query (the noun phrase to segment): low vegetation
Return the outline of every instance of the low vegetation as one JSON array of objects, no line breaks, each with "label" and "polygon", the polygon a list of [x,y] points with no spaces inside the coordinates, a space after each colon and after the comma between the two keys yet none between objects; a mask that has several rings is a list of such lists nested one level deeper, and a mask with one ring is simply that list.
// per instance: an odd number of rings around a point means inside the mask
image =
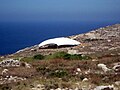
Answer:
[{"label": "low vegetation", "polygon": [[21,61],[30,62],[34,61],[35,60],[49,60],[58,59],[71,60],[89,60],[92,58],[90,57],[85,55],[75,54],[71,55],[73,54],[69,54],[66,52],[57,52],[49,55],[45,55],[37,54],[32,57],[25,57],[21,59]]},{"label": "low vegetation", "polygon": [[40,54],[36,54],[38,55],[34,55],[33,58],[33,59],[37,59],[42,60],[44,59],[44,56]]},{"label": "low vegetation", "polygon": [[23,58],[19,61],[28,62],[33,62],[33,58],[31,57],[25,57]]},{"label": "low vegetation", "polygon": [[[18,81],[14,83],[8,84],[7,83],[2,85],[0,85],[0,90],[12,90],[10,89],[17,90],[31,90],[31,88],[36,88],[38,84],[39,85],[44,85],[45,90],[50,90],[51,88],[55,90],[57,88],[71,88],[74,90],[76,86],[80,88],[85,86],[88,87],[91,85],[93,86],[90,88],[94,88],[95,86],[106,85],[111,85],[115,83],[116,81],[120,81],[119,74],[120,73],[116,74],[113,72],[105,73],[100,69],[97,66],[98,63],[103,63],[108,66],[107,67],[111,68],[114,66],[111,64],[115,63],[120,62],[120,56],[117,56],[105,55],[101,58],[96,58],[97,61],[89,60],[94,57],[91,55],[90,55],[91,57],[84,55],[75,55],[77,54],[72,55],[65,52],[57,52],[50,55],[43,56],[39,54],[36,55],[32,57],[25,57],[20,60],[23,62],[21,66],[16,68],[11,68],[7,69],[12,73],[9,73],[9,75],[16,75],[23,78],[26,78],[26,81],[22,81],[20,82]],[[24,61],[25,62],[29,62],[29,63],[31,66],[31,68],[26,68]],[[116,85],[116,87],[117,87],[119,88],[120,87]],[[79,86],[76,84],[77,82],[79,85]],[[89,79],[86,81],[84,80]],[[1,71],[3,71],[2,68]],[[36,90],[38,89],[33,89]],[[87,90],[86,88],[85,90]]]},{"label": "low vegetation", "polygon": [[83,55],[78,54],[74,54],[72,55],[65,52],[57,52],[51,55],[46,56],[45,59],[59,59],[72,60],[85,60],[92,59],[90,57]]}]

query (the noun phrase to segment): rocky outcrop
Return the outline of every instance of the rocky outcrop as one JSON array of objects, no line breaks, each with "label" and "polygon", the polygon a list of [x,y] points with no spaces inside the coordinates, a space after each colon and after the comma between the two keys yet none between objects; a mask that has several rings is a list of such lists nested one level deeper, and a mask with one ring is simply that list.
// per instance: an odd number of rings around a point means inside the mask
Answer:
[{"label": "rocky outcrop", "polygon": [[25,78],[24,78],[16,76],[10,76],[2,77],[1,75],[0,80],[0,84],[12,83],[14,82],[23,81],[27,79]]},{"label": "rocky outcrop", "polygon": [[112,85],[108,85],[110,86],[98,86],[93,90],[114,90],[114,86]]},{"label": "rocky outcrop", "polygon": [[9,59],[5,60],[4,59],[1,63],[0,61],[0,67],[19,67],[21,63],[20,62],[19,60]]},{"label": "rocky outcrop", "polygon": [[108,67],[104,64],[99,64],[96,66],[99,66],[97,67],[101,69],[105,72],[107,72],[111,70],[112,69],[106,68]]}]

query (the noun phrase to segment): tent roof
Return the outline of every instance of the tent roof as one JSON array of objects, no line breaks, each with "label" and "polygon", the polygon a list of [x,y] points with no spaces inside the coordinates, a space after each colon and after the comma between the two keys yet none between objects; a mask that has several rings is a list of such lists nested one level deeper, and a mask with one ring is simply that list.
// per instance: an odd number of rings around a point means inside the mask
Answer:
[{"label": "tent roof", "polygon": [[81,43],[75,40],[71,40],[73,39],[62,37],[58,37],[60,38],[55,38],[46,40],[44,41],[39,44],[39,47],[50,44],[57,44],[58,46],[65,45],[79,45]]}]

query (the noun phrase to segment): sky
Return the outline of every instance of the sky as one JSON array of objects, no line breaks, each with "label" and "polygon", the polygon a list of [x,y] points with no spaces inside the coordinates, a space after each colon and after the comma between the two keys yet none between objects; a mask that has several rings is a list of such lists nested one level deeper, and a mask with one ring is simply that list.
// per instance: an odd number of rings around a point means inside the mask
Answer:
[{"label": "sky", "polygon": [[37,22],[42,21],[120,21],[120,0],[0,0],[0,22],[13,22],[11,21],[20,22],[33,21]]}]

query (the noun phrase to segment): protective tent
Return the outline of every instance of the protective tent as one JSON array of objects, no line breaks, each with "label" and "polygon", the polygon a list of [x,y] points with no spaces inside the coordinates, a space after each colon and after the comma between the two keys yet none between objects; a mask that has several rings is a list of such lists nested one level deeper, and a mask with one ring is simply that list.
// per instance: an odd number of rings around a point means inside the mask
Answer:
[{"label": "protective tent", "polygon": [[50,46],[54,45],[59,46],[57,47],[62,46],[70,46],[79,45],[81,43],[75,40],[70,39],[70,38],[61,37],[59,38],[55,38],[46,40],[39,44],[39,47],[43,47],[47,45],[47,46],[52,45]]}]

